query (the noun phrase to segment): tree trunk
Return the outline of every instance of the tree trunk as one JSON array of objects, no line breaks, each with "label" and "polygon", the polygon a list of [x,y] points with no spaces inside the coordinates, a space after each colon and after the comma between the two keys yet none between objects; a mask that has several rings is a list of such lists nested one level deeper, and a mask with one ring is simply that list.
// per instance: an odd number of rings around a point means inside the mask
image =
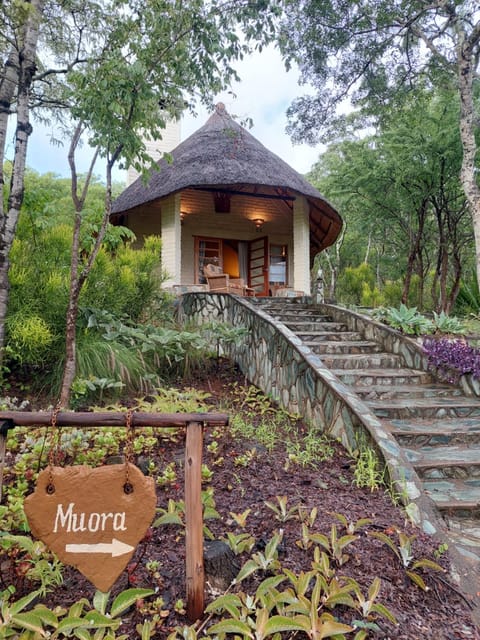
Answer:
[{"label": "tree trunk", "polygon": [[[0,147],[2,154],[0,161],[3,165],[6,131],[11,102],[16,90],[17,110],[17,120],[14,159],[6,215],[1,208],[0,231],[0,365],[2,360],[5,337],[5,321],[8,307],[9,285],[8,273],[10,264],[9,257],[23,200],[24,184],[28,138],[31,132],[29,107],[30,93],[35,67],[35,61],[40,21],[43,11],[44,0],[31,0],[23,33],[23,41],[17,53],[11,52],[0,90],[0,96],[2,100],[2,114],[0,118]],[[3,199],[3,168],[0,183],[2,190],[1,199]]]},{"label": "tree trunk", "polygon": [[[4,186],[5,182],[3,161],[5,157],[5,151],[8,123],[11,110],[12,102],[18,82],[19,63],[17,49],[12,48],[10,52],[4,68],[2,77],[0,80],[0,156],[1,160],[0,165],[0,191],[3,195]],[[0,200],[0,218],[3,227],[4,206],[3,196]]]},{"label": "tree trunk", "polygon": [[75,377],[76,371],[76,323],[78,315],[78,306],[80,291],[80,287],[78,278],[79,264],[79,250],[80,238],[81,216],[80,212],[76,211],[72,247],[70,291],[69,300],[66,317],[65,349],[65,360],[59,400],[59,405],[64,408],[68,408],[70,399],[71,387]]},{"label": "tree trunk", "polygon": [[414,267],[416,256],[416,243],[411,249],[409,253],[404,281],[402,294],[401,299],[402,303],[408,306],[408,300],[410,291],[410,287],[412,276],[414,271]]},{"label": "tree trunk", "polygon": [[463,151],[461,174],[461,181],[469,206],[472,218],[475,241],[476,265],[477,280],[480,285],[480,188],[477,183],[476,179],[475,164],[477,149],[475,138],[475,114],[473,96],[474,61],[471,43],[460,37],[460,42],[458,50],[458,66],[459,74],[458,78],[460,101],[460,133]]},{"label": "tree trunk", "polygon": [[80,272],[80,235],[83,209],[89,185],[97,155],[97,150],[92,160],[81,195],[78,196],[77,189],[78,185],[75,161],[75,152],[82,133],[82,125],[79,123],[74,134],[70,148],[69,157],[72,179],[72,198],[76,209],[72,246],[70,293],[66,319],[66,345],[65,362],[59,400],[59,405],[64,408],[68,408],[70,400],[71,389],[76,373],[76,325],[78,314],[80,293],[101,247],[107,228],[111,213],[112,195],[112,168],[120,150],[118,149],[113,158],[108,160],[106,170],[106,183],[105,208],[102,223],[96,238],[94,247],[83,268]]},{"label": "tree trunk", "polygon": [[[417,215],[418,221],[418,230],[413,234],[413,238],[410,243],[410,247],[404,284],[401,300],[402,303],[408,306],[408,301],[410,290],[411,280],[415,270],[415,263],[418,262],[421,270],[423,265],[422,254],[422,243],[424,231],[426,213],[428,206],[428,201],[424,200],[421,204]],[[421,273],[420,278],[421,284],[423,281],[423,273]],[[423,300],[423,292],[421,292],[421,297]]]}]

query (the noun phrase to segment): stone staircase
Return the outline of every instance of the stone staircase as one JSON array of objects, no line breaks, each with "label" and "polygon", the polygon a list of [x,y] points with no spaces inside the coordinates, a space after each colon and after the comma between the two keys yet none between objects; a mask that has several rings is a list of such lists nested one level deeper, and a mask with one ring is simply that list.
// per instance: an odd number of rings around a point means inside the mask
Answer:
[{"label": "stone staircase", "polygon": [[[300,338],[344,384],[349,386],[379,419],[396,439],[419,477],[425,492],[433,501],[443,518],[448,536],[465,560],[477,567],[473,574],[480,568],[480,398],[467,396],[457,387],[436,382],[430,373],[406,367],[400,355],[384,351],[377,341],[366,340],[361,333],[348,330],[347,326],[319,313],[318,307],[294,300],[269,298],[256,303],[277,322],[281,322]],[[474,592],[480,590],[480,576],[477,584],[472,586]]]}]

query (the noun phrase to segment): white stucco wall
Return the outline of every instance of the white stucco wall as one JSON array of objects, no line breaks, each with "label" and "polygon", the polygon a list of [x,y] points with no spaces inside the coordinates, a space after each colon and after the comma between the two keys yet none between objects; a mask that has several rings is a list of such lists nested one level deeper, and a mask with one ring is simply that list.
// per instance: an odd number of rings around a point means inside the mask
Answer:
[{"label": "white stucco wall", "polygon": [[166,287],[181,283],[181,252],[180,243],[181,239],[180,210],[180,193],[171,196],[163,202],[162,206],[161,225],[162,249],[162,269],[167,272],[168,277],[163,286]]},{"label": "white stucco wall", "polygon": [[293,285],[294,289],[304,292],[305,295],[310,295],[310,256],[309,227],[309,208],[307,200],[302,196],[298,196],[294,202],[293,209],[293,234],[294,244],[293,267]]}]

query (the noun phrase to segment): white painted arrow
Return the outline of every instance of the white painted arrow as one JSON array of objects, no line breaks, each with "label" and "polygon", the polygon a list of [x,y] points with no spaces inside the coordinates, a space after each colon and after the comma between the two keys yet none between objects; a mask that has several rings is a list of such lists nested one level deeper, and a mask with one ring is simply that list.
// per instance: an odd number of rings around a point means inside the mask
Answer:
[{"label": "white painted arrow", "polygon": [[67,544],[64,550],[68,553],[86,553],[90,554],[97,553],[111,554],[112,557],[120,556],[130,552],[135,548],[114,538],[113,538],[111,543],[81,544]]}]

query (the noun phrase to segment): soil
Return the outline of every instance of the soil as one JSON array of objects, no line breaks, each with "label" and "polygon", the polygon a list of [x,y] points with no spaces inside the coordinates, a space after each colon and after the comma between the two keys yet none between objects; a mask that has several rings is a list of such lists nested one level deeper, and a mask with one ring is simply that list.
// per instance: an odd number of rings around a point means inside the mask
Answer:
[{"label": "soil", "polygon": [[[409,640],[432,638],[437,640],[480,639],[480,631],[472,621],[469,603],[452,584],[448,573],[418,569],[429,588],[424,592],[410,580],[400,562],[388,546],[372,536],[372,532],[383,532],[396,542],[398,530],[415,537],[412,548],[415,559],[433,558],[448,570],[448,554],[437,555],[439,542],[413,528],[383,489],[374,491],[354,485],[354,462],[340,445],[333,443],[334,455],[330,460],[313,465],[286,464],[287,453],[281,441],[270,451],[254,441],[233,440],[228,428],[224,428],[221,436],[215,435],[219,450],[213,453],[207,449],[215,437],[208,428],[205,433],[204,462],[213,473],[213,479],[206,485],[214,488],[215,508],[221,517],[205,521],[215,539],[225,538],[228,532],[235,534],[250,533],[256,541],[253,552],[262,552],[276,531],[284,531],[278,554],[281,565],[295,573],[310,570],[314,547],[305,552],[297,543],[301,538],[301,524],[296,516],[281,522],[266,502],[278,505],[277,497],[285,496],[288,508],[299,506],[308,513],[317,508],[317,516],[311,531],[330,536],[332,524],[336,524],[338,535],[345,535],[344,527],[334,513],[341,514],[352,524],[365,517],[371,520],[356,531],[357,539],[345,549],[348,559],[339,568],[331,561],[339,576],[349,576],[358,582],[365,596],[375,577],[382,579],[378,600],[397,618],[397,625],[378,615],[369,621],[377,626],[369,630],[369,638]],[[183,529],[175,524],[151,528],[137,548],[134,558],[113,589],[113,594],[130,587],[155,588],[156,594],[131,609],[123,618],[121,630],[130,638],[137,637],[135,626],[156,613],[160,615],[154,638],[166,638],[175,628],[189,623],[177,602],[185,599],[185,553]],[[244,380],[235,370],[226,366],[196,379],[195,386],[210,393],[211,410],[224,411],[226,397],[232,402],[230,383],[244,384]],[[182,461],[182,440],[163,440],[154,462],[161,468],[175,459],[179,480],[158,489],[158,506],[166,509],[169,500],[183,500]],[[74,569],[65,566],[63,584],[47,596],[49,605],[68,606],[83,596],[92,600],[95,588]],[[332,612],[338,620],[346,624],[363,617],[348,607],[337,606]],[[232,590],[253,593],[263,577],[255,574]],[[219,593],[208,582],[205,603],[212,601]],[[239,566],[248,559],[249,554],[242,554],[235,559]],[[299,420],[297,428],[304,431],[305,427]],[[26,581],[22,589],[28,592],[29,585]],[[216,621],[212,617],[203,628]],[[151,561],[159,562],[153,571]],[[241,513],[245,516],[245,523],[241,523]],[[145,460],[136,460],[141,467]],[[345,636],[354,639],[354,632]]]}]

